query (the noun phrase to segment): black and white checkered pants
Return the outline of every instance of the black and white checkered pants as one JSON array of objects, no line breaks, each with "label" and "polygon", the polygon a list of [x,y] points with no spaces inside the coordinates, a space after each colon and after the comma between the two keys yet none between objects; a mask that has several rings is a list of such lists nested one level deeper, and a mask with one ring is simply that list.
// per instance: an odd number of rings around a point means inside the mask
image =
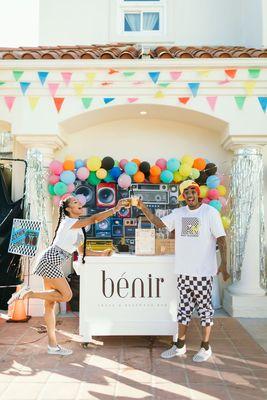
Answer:
[{"label": "black and white checkered pants", "polygon": [[191,319],[193,312],[196,306],[201,322],[201,326],[209,326],[213,325],[213,319],[214,311],[211,304],[211,295],[212,289],[213,277],[195,277],[183,275],[178,275],[178,288],[180,296],[180,301],[177,318],[178,322],[184,325],[188,325]]}]

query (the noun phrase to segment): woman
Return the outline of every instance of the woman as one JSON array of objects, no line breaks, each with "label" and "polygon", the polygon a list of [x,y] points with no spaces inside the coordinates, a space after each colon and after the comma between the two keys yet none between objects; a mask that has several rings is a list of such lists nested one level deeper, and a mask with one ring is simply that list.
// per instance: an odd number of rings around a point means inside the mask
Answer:
[{"label": "woman", "polygon": [[[82,233],[84,235],[83,258],[84,263],[86,244],[86,236],[85,227],[94,223],[99,222],[113,215],[123,207],[130,207],[130,202],[126,199],[121,199],[115,207],[83,219],[78,219],[83,213],[83,208],[79,202],[74,196],[70,196],[61,202],[59,213],[59,219],[52,244],[42,255],[33,272],[36,275],[43,276],[45,291],[35,292],[25,285],[18,292],[14,293],[8,302],[10,304],[17,299],[26,299],[37,298],[45,301],[45,314],[44,316],[47,327],[48,339],[48,354],[62,355],[66,356],[72,354],[72,350],[61,347],[57,343],[55,328],[55,317],[54,308],[56,302],[67,302],[72,298],[72,293],[69,285],[63,273],[62,266],[67,260],[71,258],[72,254],[78,247],[81,242]],[[91,251],[89,255],[110,255],[110,250],[102,252],[95,252]]]}]

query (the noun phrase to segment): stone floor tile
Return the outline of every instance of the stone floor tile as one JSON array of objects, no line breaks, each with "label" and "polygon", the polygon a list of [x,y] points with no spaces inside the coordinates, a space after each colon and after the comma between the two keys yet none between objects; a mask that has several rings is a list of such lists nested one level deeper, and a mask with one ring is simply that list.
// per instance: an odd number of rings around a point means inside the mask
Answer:
[{"label": "stone floor tile", "polygon": [[75,399],[76,400],[113,400],[115,395],[115,391],[116,385],[114,384],[110,384],[102,385],[94,383],[87,383],[83,382],[80,387]]},{"label": "stone floor tile", "polygon": [[152,397],[152,393],[153,389],[152,386],[146,383],[142,382],[136,382],[128,379],[128,383],[120,382],[116,385],[115,396],[116,399],[151,399]]},{"label": "stone floor tile", "polygon": [[239,387],[228,387],[228,391],[230,395],[231,400],[265,400],[266,398],[266,393],[259,389],[247,388],[243,389],[245,388],[241,386]]},{"label": "stone floor tile", "polygon": [[6,389],[2,392],[2,396],[0,398],[2,400],[33,400],[37,399],[43,388],[43,383],[39,383],[27,382],[27,384],[22,384],[18,385],[18,383],[12,382],[11,382]]},{"label": "stone floor tile", "polygon": [[38,399],[39,400],[71,400],[75,399],[77,395],[80,388],[81,383],[73,383],[65,382],[62,384],[57,383],[59,382],[51,382],[46,383]]},{"label": "stone floor tile", "polygon": [[164,383],[166,384],[159,383],[155,383],[153,386],[153,391],[154,399],[161,400],[187,400],[191,399],[191,392],[187,385],[186,384],[170,383]]},{"label": "stone floor tile", "polygon": [[193,383],[195,384],[190,384],[191,392],[191,396],[192,400],[231,400],[230,396],[227,390],[227,388],[222,385],[214,384],[201,384]]}]

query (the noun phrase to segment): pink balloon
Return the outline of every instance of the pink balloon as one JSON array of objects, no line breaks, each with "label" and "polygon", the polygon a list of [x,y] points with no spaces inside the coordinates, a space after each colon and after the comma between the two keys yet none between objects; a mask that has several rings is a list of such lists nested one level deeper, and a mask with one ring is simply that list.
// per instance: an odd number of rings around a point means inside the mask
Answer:
[{"label": "pink balloon", "polygon": [[124,159],[122,159],[119,163],[119,167],[124,170],[125,165],[126,165],[127,162],[128,164],[128,160]]},{"label": "pink balloon", "polygon": [[80,202],[81,206],[84,206],[86,203],[86,197],[82,194],[78,194],[77,196],[76,194],[76,199]]},{"label": "pink balloon", "polygon": [[60,196],[55,195],[54,197],[53,195],[53,204],[57,206],[59,206],[60,200],[61,200]]},{"label": "pink balloon", "polygon": [[165,170],[167,167],[167,160],[163,158],[159,159],[158,159],[155,164],[156,165],[160,168],[162,169],[160,170]]},{"label": "pink balloon", "polygon": [[206,197],[206,199],[205,197],[202,201],[202,203],[207,204],[209,204],[210,200],[210,199]]},{"label": "pink balloon", "polygon": [[51,162],[49,166],[50,171],[54,173],[52,174],[59,175],[60,175],[63,170],[63,163],[57,160],[55,160]]},{"label": "pink balloon", "polygon": [[226,198],[221,196],[220,198],[219,196],[219,201],[221,202],[222,206],[222,211],[226,211],[225,210],[227,206],[227,199]]},{"label": "pink balloon", "polygon": [[72,193],[75,189],[75,185],[72,183],[73,184],[69,184],[67,189],[68,193]]},{"label": "pink balloon", "polygon": [[128,174],[124,173],[123,174],[122,173],[118,179],[118,185],[122,188],[127,189],[131,184],[131,178]]},{"label": "pink balloon", "polygon": [[209,190],[208,190],[207,194],[208,198],[212,200],[216,200],[219,199],[219,193],[217,189],[211,189]]},{"label": "pink balloon", "polygon": [[53,185],[60,181],[59,175],[53,175],[55,174],[49,176],[49,183]]},{"label": "pink balloon", "polygon": [[78,179],[82,180],[83,181],[87,179],[90,173],[91,172],[87,169],[89,168],[84,167],[80,167],[77,171],[76,175]]}]

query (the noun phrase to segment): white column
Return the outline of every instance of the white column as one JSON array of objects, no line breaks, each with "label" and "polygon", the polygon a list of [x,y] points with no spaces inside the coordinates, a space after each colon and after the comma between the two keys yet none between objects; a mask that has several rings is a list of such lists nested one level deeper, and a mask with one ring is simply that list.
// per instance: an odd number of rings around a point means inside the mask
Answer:
[{"label": "white column", "polygon": [[[237,281],[227,287],[224,292],[224,296],[223,305],[226,311],[231,315],[237,317],[267,317],[267,297],[264,290],[260,287],[260,195],[256,195],[260,193],[259,186],[261,184],[260,180],[254,184],[259,187],[255,189],[255,199],[245,247],[240,280]],[[233,140],[233,138],[224,142],[224,147],[233,151],[236,152],[241,148],[247,147],[255,149],[260,152],[261,148],[260,144],[247,141],[247,143],[240,144],[240,140]],[[266,141],[262,139],[262,146]]]}]

